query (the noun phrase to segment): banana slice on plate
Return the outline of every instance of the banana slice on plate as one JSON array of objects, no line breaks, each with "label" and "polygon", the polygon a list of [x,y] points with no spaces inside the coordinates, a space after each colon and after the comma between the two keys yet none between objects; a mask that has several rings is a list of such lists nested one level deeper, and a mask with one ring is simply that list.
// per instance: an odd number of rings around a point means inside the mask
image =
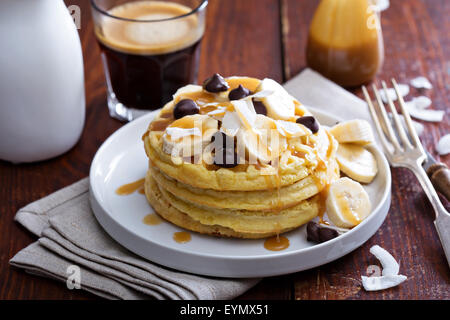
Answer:
[{"label": "banana slice on plate", "polygon": [[354,180],[364,183],[370,183],[374,178],[378,172],[378,168],[376,160],[373,154],[369,151],[362,147],[358,145],[352,144],[339,144],[336,158],[339,165],[341,171]]},{"label": "banana slice on plate", "polygon": [[371,212],[371,203],[368,195],[361,184],[346,177],[344,177],[333,182],[330,186],[326,203],[327,214],[329,218],[337,227],[348,228],[354,227],[363,221]]},{"label": "banana slice on plate", "polygon": [[280,84],[275,81],[267,78],[263,79],[257,89],[257,92],[263,91],[272,92],[272,93],[266,96],[259,99],[265,106],[267,110],[267,116],[273,119],[278,120],[289,120],[295,117],[295,106],[294,99]]},{"label": "banana slice on plate", "polygon": [[374,142],[374,137],[372,129],[370,124],[365,120],[357,119],[338,123],[338,124],[332,127],[329,131],[335,138],[339,143],[352,143],[360,145],[366,145],[370,144]]}]

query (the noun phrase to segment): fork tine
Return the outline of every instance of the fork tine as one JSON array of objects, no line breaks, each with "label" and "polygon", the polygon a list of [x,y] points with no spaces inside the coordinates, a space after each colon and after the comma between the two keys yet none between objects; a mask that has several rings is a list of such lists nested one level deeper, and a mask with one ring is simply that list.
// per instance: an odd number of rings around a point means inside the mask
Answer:
[{"label": "fork tine", "polygon": [[401,94],[400,94],[398,86],[396,81],[392,77],[391,81],[398,98],[399,104],[401,108],[401,110],[408,128],[409,134],[411,137],[415,146],[421,149],[422,153],[424,153],[424,150],[419,138],[413,125],[412,122],[410,115],[405,106],[405,103]]},{"label": "fork tine", "polygon": [[390,141],[393,145],[395,149],[402,150],[402,149],[394,132],[393,129],[392,125],[387,116],[386,110],[377,88],[375,84],[372,84],[372,88],[375,94],[378,105],[381,112],[381,115],[383,120],[384,126],[387,130],[387,134]]},{"label": "fork tine", "polygon": [[392,100],[388,94],[388,90],[385,81],[382,81],[382,86],[384,90],[384,92],[387,98],[389,107],[392,114],[392,117],[395,124],[397,128],[397,131],[402,142],[404,147],[406,148],[413,149],[413,147],[410,141],[407,136],[403,126],[400,120],[398,113]]},{"label": "fork tine", "polygon": [[382,144],[384,148],[387,152],[391,152],[389,144],[382,129],[380,122],[377,115],[373,104],[369,94],[365,86],[362,86],[362,90],[369,108],[372,118],[375,124],[376,129],[380,138]]}]

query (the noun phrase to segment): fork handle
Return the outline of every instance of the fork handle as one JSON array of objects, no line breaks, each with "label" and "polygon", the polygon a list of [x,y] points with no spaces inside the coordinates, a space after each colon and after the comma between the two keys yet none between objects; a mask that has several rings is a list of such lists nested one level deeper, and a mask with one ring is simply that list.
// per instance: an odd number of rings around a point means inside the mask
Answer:
[{"label": "fork handle", "polygon": [[427,174],[419,161],[414,165],[410,165],[409,167],[417,177],[425,193],[429,199],[435,211],[436,217],[434,223],[436,228],[442,245],[449,265],[450,267],[450,214],[446,211],[441,202]]}]

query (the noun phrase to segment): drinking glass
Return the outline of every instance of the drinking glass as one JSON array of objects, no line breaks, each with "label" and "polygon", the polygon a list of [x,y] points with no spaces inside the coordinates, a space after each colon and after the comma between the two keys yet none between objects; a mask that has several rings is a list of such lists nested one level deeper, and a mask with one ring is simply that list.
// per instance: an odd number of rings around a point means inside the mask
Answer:
[{"label": "drinking glass", "polygon": [[197,76],[201,42],[205,28],[205,16],[208,0],[182,0],[160,1],[124,0],[91,0],[95,34],[100,46],[107,87],[107,101],[110,115],[122,121],[130,121],[152,110],[158,109],[171,100],[172,96],[178,88],[197,81]]}]

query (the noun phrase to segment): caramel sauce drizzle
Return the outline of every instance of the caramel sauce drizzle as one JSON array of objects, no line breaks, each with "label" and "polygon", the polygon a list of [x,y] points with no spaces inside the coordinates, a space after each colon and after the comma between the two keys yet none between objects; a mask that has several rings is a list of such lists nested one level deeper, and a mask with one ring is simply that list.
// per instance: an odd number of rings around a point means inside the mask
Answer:
[{"label": "caramel sauce drizzle", "polygon": [[280,251],[285,249],[289,247],[290,243],[288,238],[281,236],[277,235],[277,236],[272,237],[265,240],[264,244],[264,248],[271,251]]},{"label": "caramel sauce drizzle", "polygon": [[224,80],[228,83],[229,87],[230,86],[229,90],[232,90],[236,88],[240,85],[241,85],[249,90],[253,92],[256,90],[259,85],[261,81],[259,79],[248,77],[244,77],[246,78],[228,78]]},{"label": "caramel sauce drizzle", "polygon": [[123,185],[116,189],[116,194],[121,195],[129,195],[133,193],[138,190],[142,189],[144,185],[145,181],[145,177],[134,182]]},{"label": "caramel sauce drizzle", "polygon": [[322,224],[329,225],[328,221],[324,220],[324,215],[326,211],[326,200],[328,196],[329,186],[330,185],[326,185],[326,187],[320,192],[319,193],[319,211],[318,215],[319,219],[319,224]]},{"label": "caramel sauce drizzle", "polygon": [[186,243],[190,241],[191,239],[191,234],[187,232],[183,231],[181,232],[175,232],[173,235],[173,239],[178,243]]},{"label": "caramel sauce drizzle", "polygon": [[190,92],[184,93],[180,95],[176,98],[174,102],[175,104],[182,100],[186,99],[190,99],[194,101],[200,107],[201,107],[207,104],[216,102],[216,98],[214,94],[210,93],[207,92],[203,90],[204,91],[194,92]]},{"label": "caramel sauce drizzle", "polygon": [[147,215],[143,218],[142,222],[147,225],[158,225],[162,223],[163,221],[157,214],[153,213]]},{"label": "caramel sauce drizzle", "polygon": [[150,125],[150,131],[164,131],[172,122],[172,120],[170,119],[160,119],[153,121]]}]

